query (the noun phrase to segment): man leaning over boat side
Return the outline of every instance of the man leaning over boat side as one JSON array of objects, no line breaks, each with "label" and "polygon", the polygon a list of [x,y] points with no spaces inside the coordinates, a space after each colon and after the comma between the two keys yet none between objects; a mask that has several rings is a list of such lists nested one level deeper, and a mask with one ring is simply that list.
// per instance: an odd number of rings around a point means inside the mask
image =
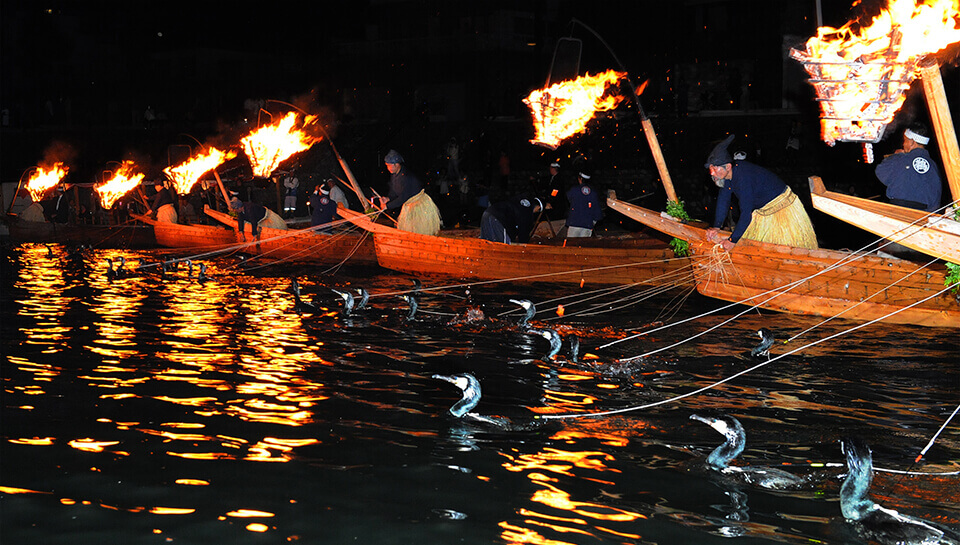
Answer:
[{"label": "man leaning over boat side", "polygon": [[388,210],[399,210],[406,201],[417,194],[423,189],[420,180],[413,174],[409,172],[400,153],[391,149],[384,158],[385,165],[390,175],[388,196],[380,198],[380,206]]},{"label": "man leaning over boat side", "polygon": [[[814,229],[802,203],[787,185],[771,171],[749,162],[734,160],[728,149],[736,136],[732,134],[713,149],[705,164],[713,181],[719,188],[714,221],[706,236],[710,242],[718,243],[730,251],[741,238],[763,242],[813,249],[818,247]],[[718,232],[726,217],[734,194],[737,198],[740,209],[740,216],[729,239],[722,240]]]},{"label": "man leaning over boat side", "polygon": [[930,141],[930,131],[923,123],[915,123],[904,131],[902,148],[885,157],[875,169],[876,177],[886,186],[886,197],[889,202],[899,206],[931,212],[936,211],[940,205],[942,185],[938,167],[925,147]]},{"label": "man leaning over boat side", "polygon": [[245,223],[250,223],[255,238],[259,239],[262,228],[287,229],[285,221],[276,213],[257,203],[250,201],[246,202],[242,202],[236,192],[233,192],[233,197],[230,203],[231,210],[237,211],[237,219],[239,232],[243,241],[246,241],[245,232]]}]

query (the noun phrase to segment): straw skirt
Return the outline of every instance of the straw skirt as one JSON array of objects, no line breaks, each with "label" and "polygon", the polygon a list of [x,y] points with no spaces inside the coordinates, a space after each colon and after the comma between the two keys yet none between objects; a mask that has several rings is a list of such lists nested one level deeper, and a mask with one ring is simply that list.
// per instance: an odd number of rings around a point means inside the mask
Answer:
[{"label": "straw skirt", "polygon": [[438,234],[440,229],[440,216],[439,209],[425,191],[421,192],[407,200],[401,208],[397,224],[398,229],[405,231],[434,236]]},{"label": "straw skirt", "polygon": [[801,202],[788,186],[784,192],[763,207],[753,211],[750,224],[741,238],[764,242],[810,249],[818,248],[816,236],[811,222]]}]

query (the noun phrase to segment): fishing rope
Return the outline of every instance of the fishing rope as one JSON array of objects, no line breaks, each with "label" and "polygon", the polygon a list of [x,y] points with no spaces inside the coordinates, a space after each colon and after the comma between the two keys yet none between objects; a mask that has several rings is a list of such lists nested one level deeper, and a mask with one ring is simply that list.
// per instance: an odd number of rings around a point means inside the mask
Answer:
[{"label": "fishing rope", "polygon": [[539,415],[535,418],[552,420],[553,419],[562,419],[605,416],[630,412],[673,403],[699,394],[717,387],[772,363],[802,350],[850,333],[883,320],[943,294],[956,286],[960,286],[960,281],[932,295],[904,307],[899,308],[885,315],[804,345],[774,357],[767,361],[753,366],[711,384],[686,393],[662,400],[632,407],[588,413],[576,413],[545,415]]},{"label": "fishing rope", "polygon": [[[433,291],[444,290],[510,282],[520,282],[572,274],[581,274],[585,272],[596,272],[608,270],[642,266],[657,263],[664,263],[688,258],[669,258],[667,259],[614,265],[557,272],[498,279],[480,280],[467,283],[452,284],[434,287],[423,287],[421,291]],[[408,293],[408,291],[402,291],[386,292],[377,296],[393,296]],[[372,293],[370,297],[375,297]]]},{"label": "fishing rope", "polygon": [[882,290],[878,290],[869,296],[859,301],[850,307],[844,309],[835,315],[827,318],[796,334],[784,341],[784,345],[804,335],[812,330],[822,326],[836,318],[840,317],[847,312],[852,310],[878,296],[886,290],[895,286],[901,282],[922,271],[936,262],[940,259],[935,258],[923,266],[907,274]]},{"label": "fishing rope", "polygon": [[[724,325],[784,294],[796,287],[816,277],[846,265],[872,253],[864,250],[886,239],[877,239],[856,251],[826,267],[822,270],[805,278],[799,279],[780,287],[771,289],[735,302],[717,308],[686,319],[620,339],[615,340],[599,347],[601,349],[626,341],[701,318],[741,305],[746,305],[750,301],[773,293],[773,295],[765,300],[753,305],[748,305],[750,307],[719,324],[703,332],[664,348],[670,348],[696,338],[706,333]],[[659,350],[631,358],[635,359],[658,352]],[[885,247],[894,242],[888,241],[877,249]],[[913,274],[923,269],[921,267],[909,274]],[[888,286],[877,292],[883,292],[891,286]]]}]

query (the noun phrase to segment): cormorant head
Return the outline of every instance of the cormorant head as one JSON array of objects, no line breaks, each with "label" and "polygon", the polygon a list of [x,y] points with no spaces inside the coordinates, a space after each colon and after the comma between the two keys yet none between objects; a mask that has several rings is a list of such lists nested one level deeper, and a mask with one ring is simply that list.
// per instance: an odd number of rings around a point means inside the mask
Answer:
[{"label": "cormorant head", "polygon": [[707,417],[695,414],[689,418],[707,424],[725,437],[725,442],[712,451],[705,462],[709,465],[719,469],[724,468],[744,450],[745,444],[745,432],[739,421],[732,416],[724,415],[713,417]]},{"label": "cormorant head", "polygon": [[521,306],[525,310],[525,314],[518,324],[519,325],[526,325],[527,321],[533,318],[536,313],[536,309],[534,303],[528,300],[524,299],[522,300],[510,299],[511,303]]},{"label": "cormorant head", "polygon": [[445,375],[433,374],[432,378],[446,381],[455,385],[462,391],[463,395],[462,399],[457,403],[452,406],[449,410],[452,415],[458,418],[467,413],[477,405],[481,397],[480,383],[472,374],[465,373],[456,375]]}]

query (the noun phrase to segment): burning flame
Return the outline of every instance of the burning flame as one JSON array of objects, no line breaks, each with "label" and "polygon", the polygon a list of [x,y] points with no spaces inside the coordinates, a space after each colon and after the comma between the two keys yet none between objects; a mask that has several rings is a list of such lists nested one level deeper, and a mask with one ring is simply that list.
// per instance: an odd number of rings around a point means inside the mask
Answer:
[{"label": "burning flame", "polygon": [[57,185],[60,181],[67,174],[68,170],[61,162],[56,162],[50,168],[37,167],[29,179],[25,187],[29,192],[34,202],[39,202],[47,191]]},{"label": "burning flame", "polygon": [[298,117],[296,112],[291,112],[275,123],[263,126],[241,139],[241,143],[253,169],[254,175],[260,177],[268,177],[279,165],[283,161],[293,155],[309,148],[320,139],[306,133],[302,129],[316,122],[318,116],[306,115],[301,126],[297,128]]},{"label": "burning flame", "polygon": [[122,162],[121,166],[109,181],[95,187],[95,191],[99,193],[102,205],[104,209],[110,209],[117,200],[140,184],[145,175],[142,173],[134,173],[135,162],[128,160]]},{"label": "burning flame", "polygon": [[837,140],[877,142],[905,100],[905,92],[917,75],[918,64],[924,57],[960,40],[960,0],[889,0],[887,7],[868,24],[855,29],[853,20],[841,28],[821,27],[816,36],[808,40],[804,51],[791,50],[790,56],[804,64],[821,105],[822,139],[832,146]]},{"label": "burning flame", "polygon": [[163,172],[173,184],[177,192],[182,195],[190,192],[192,188],[202,175],[214,169],[226,161],[235,158],[238,152],[232,151],[225,152],[212,147],[208,151],[201,153],[174,167],[166,167]]},{"label": "burning flame", "polygon": [[624,97],[617,95],[605,95],[608,86],[615,84],[627,74],[609,70],[594,76],[586,75],[573,80],[562,81],[544,89],[535,90],[523,101],[531,109],[536,134],[531,143],[556,148],[563,139],[583,131],[596,112],[615,109]]}]

